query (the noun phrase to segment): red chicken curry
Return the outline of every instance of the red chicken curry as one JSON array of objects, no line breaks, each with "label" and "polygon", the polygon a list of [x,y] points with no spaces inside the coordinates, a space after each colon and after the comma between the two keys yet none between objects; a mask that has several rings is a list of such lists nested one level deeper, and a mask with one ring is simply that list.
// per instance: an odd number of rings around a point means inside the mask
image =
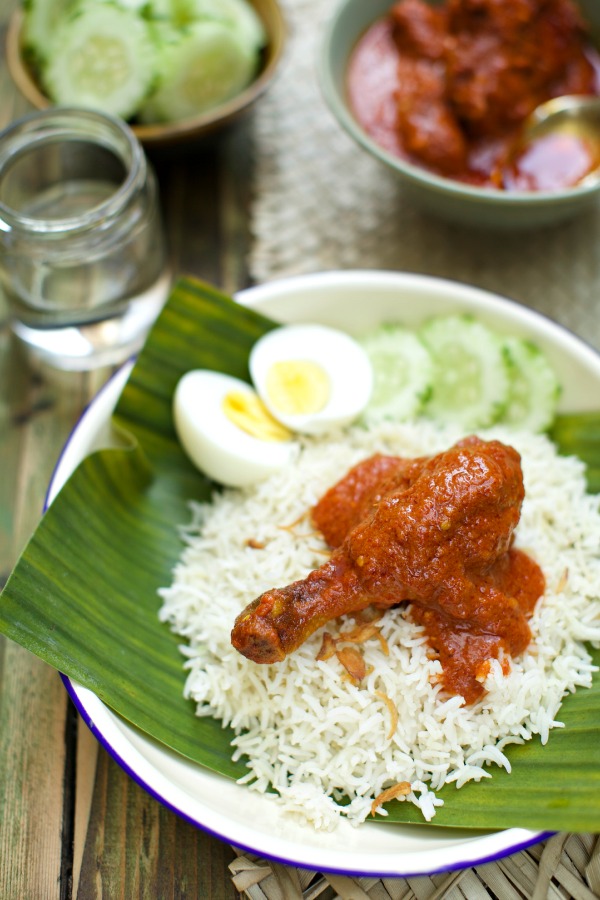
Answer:
[{"label": "red chicken curry", "polygon": [[356,118],[373,140],[394,155],[402,156],[437,173],[472,184],[511,190],[549,190],[576,184],[597,164],[597,150],[583,134],[568,134],[536,144],[535,153],[515,154],[521,125],[536,106],[550,98],[566,94],[600,94],[600,58],[586,34],[585,27],[573,0],[448,0],[437,6],[421,0],[399,0],[385,17],[369,28],[354,50],[348,70],[348,96]]},{"label": "red chicken curry", "polygon": [[236,650],[257,663],[279,662],[329,620],[370,607],[388,609],[409,600],[412,619],[423,626],[432,649],[439,657],[443,672],[443,687],[447,692],[462,695],[468,704],[481,696],[489,659],[523,653],[531,638],[527,620],[544,589],[544,576],[533,559],[512,546],[514,530],[519,520],[524,491],[519,455],[511,446],[470,437],[437,456],[411,459],[376,455],[359,464],[327,492],[312,511],[312,519],[333,551],[329,560],[304,579],[282,588],[269,590],[250,604],[236,620],[231,639]]}]

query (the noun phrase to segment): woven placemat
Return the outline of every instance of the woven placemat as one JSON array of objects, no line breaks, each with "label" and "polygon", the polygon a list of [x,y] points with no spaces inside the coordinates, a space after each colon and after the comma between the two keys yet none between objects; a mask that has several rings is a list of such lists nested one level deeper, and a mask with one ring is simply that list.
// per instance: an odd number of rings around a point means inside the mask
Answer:
[{"label": "woven placemat", "polygon": [[[323,27],[338,0],[281,0],[289,30],[289,41],[278,78],[256,109],[253,123],[255,163],[251,223],[253,237],[248,266],[255,282],[328,269],[373,268],[425,273],[468,283],[508,296],[557,320],[600,348],[600,206],[561,226],[516,234],[495,233],[445,223],[425,213],[406,195],[398,179],[373,160],[340,129],[321,96],[317,72]],[[458,898],[572,898],[584,900],[600,896],[600,840],[594,835],[561,835],[495,863],[447,874],[414,878],[358,879],[297,870],[240,853],[230,867],[235,887],[251,900],[367,900]]]},{"label": "woven placemat", "polygon": [[592,835],[575,835],[557,834],[546,842],[496,862],[450,873],[402,878],[360,878],[318,873],[267,862],[241,853],[230,865],[234,886],[251,900],[334,900],[413,900],[487,900],[491,897],[500,900],[566,900],[593,900],[600,895],[600,839]]}]

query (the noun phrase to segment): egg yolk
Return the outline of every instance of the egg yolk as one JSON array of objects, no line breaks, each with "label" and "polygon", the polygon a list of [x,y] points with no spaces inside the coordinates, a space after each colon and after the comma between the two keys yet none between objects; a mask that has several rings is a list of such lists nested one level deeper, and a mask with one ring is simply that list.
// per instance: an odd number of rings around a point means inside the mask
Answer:
[{"label": "egg yolk", "polygon": [[330,397],[330,383],[328,375],[321,366],[311,361],[303,360],[288,360],[274,363],[269,370],[265,385],[268,398],[275,409],[287,415],[304,415],[319,412],[324,408]]},{"label": "egg yolk", "polygon": [[251,436],[264,441],[286,441],[291,439],[291,433],[275,419],[271,415],[257,395],[242,391],[236,392],[229,392],[224,398],[222,406],[224,414],[232,423]]}]

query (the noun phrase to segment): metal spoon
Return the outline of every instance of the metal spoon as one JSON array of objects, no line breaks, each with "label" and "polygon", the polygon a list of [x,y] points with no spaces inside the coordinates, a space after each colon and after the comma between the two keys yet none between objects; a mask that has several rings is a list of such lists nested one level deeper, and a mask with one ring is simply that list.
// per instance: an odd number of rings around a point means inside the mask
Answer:
[{"label": "metal spoon", "polygon": [[526,121],[520,141],[521,146],[550,133],[568,133],[591,141],[597,153],[597,162],[593,169],[578,183],[587,185],[600,179],[600,97],[585,95],[565,95],[554,98],[539,105],[530,115]]}]

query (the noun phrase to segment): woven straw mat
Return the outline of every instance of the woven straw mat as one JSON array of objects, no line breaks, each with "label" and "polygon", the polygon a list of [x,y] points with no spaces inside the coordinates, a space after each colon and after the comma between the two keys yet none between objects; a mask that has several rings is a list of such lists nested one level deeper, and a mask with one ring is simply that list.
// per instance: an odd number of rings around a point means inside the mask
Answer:
[{"label": "woven straw mat", "polygon": [[[419,210],[404,193],[396,178],[355,144],[341,129],[323,100],[318,83],[317,69],[323,25],[334,10],[336,0],[281,0],[290,35],[279,76],[256,109],[252,126],[255,158],[251,216],[250,274],[255,282],[328,269],[373,268],[424,273],[465,282],[500,293],[548,315],[600,347],[600,206],[567,224],[514,235],[489,232],[444,223]],[[490,898],[573,898],[583,900],[600,897],[600,839],[593,835],[561,835],[500,861],[452,873],[408,878],[349,878],[287,867],[241,853],[230,866],[234,886],[250,900],[377,900]]]}]

